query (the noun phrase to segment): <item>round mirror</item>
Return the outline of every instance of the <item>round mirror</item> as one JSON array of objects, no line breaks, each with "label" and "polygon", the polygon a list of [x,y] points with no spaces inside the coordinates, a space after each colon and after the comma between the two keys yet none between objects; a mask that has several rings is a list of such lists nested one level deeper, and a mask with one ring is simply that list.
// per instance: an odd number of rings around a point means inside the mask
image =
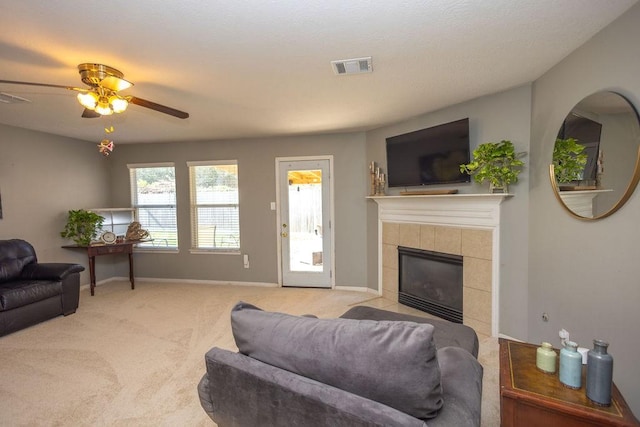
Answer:
[{"label": "round mirror", "polygon": [[630,198],[640,178],[640,128],[638,115],[632,104],[622,95],[612,92],[599,92],[585,98],[576,105],[565,118],[558,133],[554,148],[550,173],[551,183],[558,201],[575,217],[588,220],[604,218],[614,213]]}]

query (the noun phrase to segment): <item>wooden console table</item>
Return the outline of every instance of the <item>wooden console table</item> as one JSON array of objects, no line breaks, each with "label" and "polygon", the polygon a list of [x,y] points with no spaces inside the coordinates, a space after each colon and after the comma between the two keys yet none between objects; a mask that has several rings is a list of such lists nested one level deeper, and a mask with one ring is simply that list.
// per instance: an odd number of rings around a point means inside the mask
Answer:
[{"label": "wooden console table", "polygon": [[500,338],[500,384],[501,426],[552,427],[557,426],[568,427],[587,426],[591,427],[612,426],[640,426],[615,384],[612,388],[612,404],[607,407],[597,405],[586,398],[586,365],[583,366],[582,379],[582,388],[577,390],[567,388],[560,383],[557,368],[555,374],[546,374],[536,368],[536,350],[538,346]]},{"label": "wooden console table", "polygon": [[91,296],[93,296],[96,284],[95,267],[95,257],[102,255],[124,254],[128,254],[129,264],[129,276],[131,284],[131,289],[135,289],[133,253],[133,246],[141,242],[139,241],[125,241],[125,242],[110,244],[99,244],[86,246],[74,245],[61,246],[64,248],[73,249],[83,249],[87,251],[89,260],[90,282],[90,288]]}]

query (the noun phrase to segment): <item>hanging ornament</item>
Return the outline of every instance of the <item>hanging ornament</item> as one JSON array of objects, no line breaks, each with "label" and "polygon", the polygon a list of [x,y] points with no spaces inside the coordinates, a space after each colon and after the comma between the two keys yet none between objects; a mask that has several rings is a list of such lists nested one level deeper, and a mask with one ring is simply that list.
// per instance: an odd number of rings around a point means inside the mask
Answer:
[{"label": "hanging ornament", "polygon": [[[106,157],[108,157],[113,150],[114,146],[115,145],[113,141],[106,138],[105,137],[98,145],[99,152],[102,154]],[[105,136],[110,134],[114,132],[114,128],[115,127],[111,126],[109,127],[105,127],[104,129],[105,133]]]},{"label": "hanging ornament", "polygon": [[114,146],[114,142],[107,139],[103,139],[98,145],[99,152],[105,156],[106,157],[110,155],[110,154],[113,150]]}]

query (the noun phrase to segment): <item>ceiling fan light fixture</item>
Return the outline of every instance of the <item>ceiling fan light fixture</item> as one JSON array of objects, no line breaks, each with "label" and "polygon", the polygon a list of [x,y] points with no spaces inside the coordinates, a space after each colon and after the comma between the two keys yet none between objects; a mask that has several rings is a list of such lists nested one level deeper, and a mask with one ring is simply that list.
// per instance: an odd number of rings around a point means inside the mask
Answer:
[{"label": "ceiling fan light fixture", "polygon": [[101,115],[110,115],[114,112],[109,103],[109,99],[105,96],[100,96],[98,100],[97,104],[94,110]]},{"label": "ceiling fan light fixture", "polygon": [[98,95],[93,92],[89,91],[91,92],[81,93],[77,94],[77,98],[80,104],[84,107],[89,109],[94,110],[97,104],[98,100]]},{"label": "ceiling fan light fixture", "polygon": [[96,112],[101,115],[111,115],[113,114],[113,110],[107,105],[107,106],[102,105],[98,105],[95,109]]},{"label": "ceiling fan light fixture", "polygon": [[128,104],[127,100],[114,94],[109,99],[109,103],[113,112],[117,113],[121,113],[125,111],[127,109],[128,105]]}]

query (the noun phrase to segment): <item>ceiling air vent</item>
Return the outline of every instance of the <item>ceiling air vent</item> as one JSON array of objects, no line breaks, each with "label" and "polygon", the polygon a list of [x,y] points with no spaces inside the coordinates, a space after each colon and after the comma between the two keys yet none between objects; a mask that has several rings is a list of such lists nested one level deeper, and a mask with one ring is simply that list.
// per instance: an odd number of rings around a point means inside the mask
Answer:
[{"label": "ceiling air vent", "polygon": [[0,92],[0,103],[7,104],[15,104],[20,103],[31,102],[30,100],[14,95],[2,92]]},{"label": "ceiling air vent", "polygon": [[342,75],[368,73],[372,72],[372,61],[371,57],[365,57],[361,58],[331,61],[331,62],[335,75]]}]

